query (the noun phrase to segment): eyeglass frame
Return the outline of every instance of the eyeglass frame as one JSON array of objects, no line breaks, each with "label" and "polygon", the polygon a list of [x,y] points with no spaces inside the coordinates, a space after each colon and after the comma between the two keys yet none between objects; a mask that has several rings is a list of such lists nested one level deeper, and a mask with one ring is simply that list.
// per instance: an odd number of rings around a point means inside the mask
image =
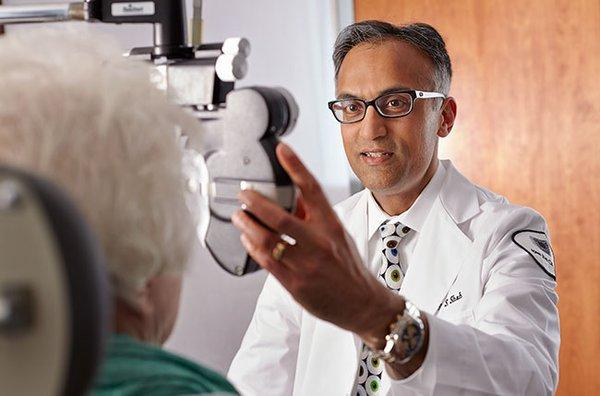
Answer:
[{"label": "eyeglass frame", "polygon": [[[377,114],[385,118],[399,118],[404,117],[410,114],[414,107],[414,102],[418,99],[430,99],[441,98],[445,100],[448,97],[442,93],[431,91],[410,90],[396,90],[391,92],[387,92],[377,97],[370,101],[368,101],[358,98],[349,98],[332,100],[328,102],[328,107],[336,120],[342,124],[351,124],[361,122],[365,118],[369,106],[373,106]],[[410,109],[405,114],[399,115],[387,115],[382,112],[375,103],[378,100],[386,96],[401,93],[407,93],[410,95],[411,99]],[[355,100],[364,104],[364,113],[360,119],[348,122],[340,121],[335,114],[333,107],[335,103],[342,102],[349,100]]]}]

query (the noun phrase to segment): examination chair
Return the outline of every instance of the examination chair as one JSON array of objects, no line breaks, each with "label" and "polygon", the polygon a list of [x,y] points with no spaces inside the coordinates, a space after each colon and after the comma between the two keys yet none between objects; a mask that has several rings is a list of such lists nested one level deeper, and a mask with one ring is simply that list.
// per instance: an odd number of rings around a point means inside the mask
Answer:
[{"label": "examination chair", "polygon": [[37,177],[15,169],[0,166],[0,394],[13,395],[83,395],[89,390],[103,355],[104,343],[108,339],[110,310],[108,284],[99,246],[73,203],[54,185]]}]

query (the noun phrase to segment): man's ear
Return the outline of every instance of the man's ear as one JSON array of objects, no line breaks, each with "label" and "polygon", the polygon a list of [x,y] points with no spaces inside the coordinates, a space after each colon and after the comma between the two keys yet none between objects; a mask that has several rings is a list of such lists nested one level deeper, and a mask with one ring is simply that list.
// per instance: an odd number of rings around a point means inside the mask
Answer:
[{"label": "man's ear", "polygon": [[449,97],[444,100],[441,111],[440,124],[437,133],[438,136],[442,138],[447,137],[450,133],[453,127],[457,112],[457,106],[456,102],[453,97]]}]

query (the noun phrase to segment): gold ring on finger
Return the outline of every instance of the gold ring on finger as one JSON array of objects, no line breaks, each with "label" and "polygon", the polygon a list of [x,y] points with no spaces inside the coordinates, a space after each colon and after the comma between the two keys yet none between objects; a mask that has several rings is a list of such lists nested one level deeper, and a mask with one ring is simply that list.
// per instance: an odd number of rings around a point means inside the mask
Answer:
[{"label": "gold ring on finger", "polygon": [[277,261],[281,260],[288,245],[284,242],[280,241],[275,246],[272,251],[272,258]]}]

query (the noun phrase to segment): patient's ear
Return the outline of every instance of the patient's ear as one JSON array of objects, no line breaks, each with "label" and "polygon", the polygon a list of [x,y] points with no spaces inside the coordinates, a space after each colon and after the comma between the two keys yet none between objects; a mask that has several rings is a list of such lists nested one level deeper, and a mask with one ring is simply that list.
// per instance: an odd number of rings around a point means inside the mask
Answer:
[{"label": "patient's ear", "polygon": [[136,313],[146,318],[151,317],[154,313],[155,308],[154,306],[151,289],[152,289],[151,278],[136,294],[136,302],[134,309],[138,312]]},{"label": "patient's ear", "polygon": [[149,287],[146,284],[143,288],[129,295],[127,299],[120,297],[115,298],[114,317],[114,326],[117,333],[125,333],[140,339],[145,339],[146,337],[144,330],[153,314],[154,307],[151,300]]},{"label": "patient's ear", "polygon": [[133,294],[129,295],[127,299],[122,298],[117,300],[115,321],[117,332],[128,334],[140,340],[158,345],[163,344],[172,331],[178,314],[182,282],[181,275],[172,275],[164,274],[151,277],[145,285]]}]

